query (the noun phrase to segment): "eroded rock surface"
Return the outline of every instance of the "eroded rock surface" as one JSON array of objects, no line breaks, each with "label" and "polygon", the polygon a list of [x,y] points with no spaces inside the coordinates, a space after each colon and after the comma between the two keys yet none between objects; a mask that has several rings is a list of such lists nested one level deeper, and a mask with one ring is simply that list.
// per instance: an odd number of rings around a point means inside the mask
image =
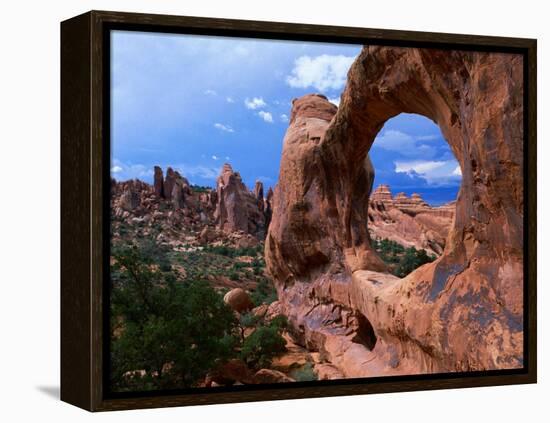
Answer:
[{"label": "eroded rock surface", "polygon": [[[277,284],[280,307],[289,318],[297,339],[320,352],[347,377],[411,373],[517,368],[523,366],[523,186],[523,134],[522,57],[518,55],[366,46],[352,66],[338,110],[321,95],[307,95],[293,102],[290,124],[285,137],[278,184],[272,202],[273,216],[266,242],[266,263]],[[401,279],[391,276],[371,246],[368,230],[369,197],[374,175],[367,153],[386,120],[402,112],[421,114],[435,121],[440,127],[460,165],[463,178],[456,205],[456,214],[441,257]],[[416,197],[408,206],[419,207]],[[348,319],[357,319],[355,324],[348,324]]]}]

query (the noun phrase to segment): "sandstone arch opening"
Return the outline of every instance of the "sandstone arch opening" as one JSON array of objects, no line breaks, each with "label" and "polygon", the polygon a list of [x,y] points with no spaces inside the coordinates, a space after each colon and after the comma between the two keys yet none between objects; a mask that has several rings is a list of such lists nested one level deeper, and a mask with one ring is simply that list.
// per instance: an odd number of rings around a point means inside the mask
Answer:
[{"label": "sandstone arch opening", "polygon": [[[518,175],[522,175],[522,59],[518,56],[492,53],[456,52],[451,55],[443,50],[366,46],[352,65],[338,110],[321,95],[307,95],[293,102],[290,125],[285,137],[278,186],[275,193],[273,216],[266,243],[266,263],[277,285],[281,308],[293,324],[302,325],[305,336],[320,342],[332,360],[349,377],[512,368],[522,367],[523,353],[523,278],[523,186]],[[376,136],[387,120],[401,113],[413,113],[425,116],[437,123],[459,163],[463,180],[456,204],[456,213],[444,250],[438,259],[401,279],[391,275],[371,244],[368,229],[369,190],[374,178],[374,170],[368,156]],[[331,304],[342,308],[342,314],[360,312],[370,323],[378,339],[372,351],[345,340],[346,331],[332,324],[322,325],[324,310],[332,310]]]},{"label": "sandstone arch opening", "polygon": [[424,116],[414,114],[402,113],[387,120],[375,139],[369,152],[369,157],[374,171],[373,188],[370,196],[367,225],[372,246],[387,266],[390,273],[400,277],[404,277],[420,266],[433,261],[443,254],[447,238],[454,216],[456,200],[462,177],[460,166],[437,124]]}]

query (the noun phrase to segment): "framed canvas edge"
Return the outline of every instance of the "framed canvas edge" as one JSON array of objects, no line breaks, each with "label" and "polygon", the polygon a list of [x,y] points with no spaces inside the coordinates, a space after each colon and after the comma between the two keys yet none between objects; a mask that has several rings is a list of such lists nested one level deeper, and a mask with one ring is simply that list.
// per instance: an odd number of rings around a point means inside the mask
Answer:
[{"label": "framed canvas edge", "polygon": [[[61,23],[62,98],[61,117],[61,176],[70,174],[67,151],[72,151],[85,166],[78,171],[77,178],[84,178],[88,189],[72,194],[67,184],[61,186],[61,236],[62,244],[61,265],[62,269],[61,286],[61,400],[91,411],[98,411],[304,398],[379,393],[537,383],[536,302],[536,39],[451,34],[253,21],[101,11],[91,11]],[[118,399],[103,399],[103,311],[104,297],[102,276],[104,243],[102,227],[106,220],[104,213],[103,181],[108,170],[103,164],[109,152],[103,150],[102,136],[106,117],[103,106],[103,32],[106,25],[121,24],[163,27],[169,32],[177,28],[182,31],[197,28],[212,33],[230,31],[260,36],[271,35],[275,38],[308,36],[333,37],[348,42],[361,39],[365,41],[421,43],[462,48],[469,46],[482,49],[516,49],[523,52],[526,59],[524,80],[529,83],[524,95],[528,109],[525,125],[525,194],[529,218],[526,231],[530,254],[525,261],[525,269],[530,285],[524,297],[527,310],[528,329],[525,343],[529,352],[527,372],[520,374],[454,377],[412,381],[392,381],[390,377],[383,381],[371,382],[367,379],[358,383],[328,386],[322,385],[303,387],[286,386],[279,388],[233,392],[215,392]],[[89,104],[89,115],[82,118],[83,122],[74,122],[63,104],[63,90],[67,91],[68,77],[64,77],[63,52],[66,45],[79,42],[63,36],[69,26],[86,35],[79,46],[83,61],[89,67],[72,88],[82,102],[82,111]],[[76,253],[70,247],[75,242],[87,245],[88,260],[82,260],[70,271],[63,271]],[[70,212],[77,203],[78,221],[88,220],[88,234],[84,227],[78,231],[75,239],[71,222],[76,214]],[[81,359],[76,362],[68,354],[78,351]],[[70,133],[78,134],[75,141],[66,136]],[[80,334],[74,328],[85,328]],[[76,304],[73,300],[74,295],[80,300]]]}]

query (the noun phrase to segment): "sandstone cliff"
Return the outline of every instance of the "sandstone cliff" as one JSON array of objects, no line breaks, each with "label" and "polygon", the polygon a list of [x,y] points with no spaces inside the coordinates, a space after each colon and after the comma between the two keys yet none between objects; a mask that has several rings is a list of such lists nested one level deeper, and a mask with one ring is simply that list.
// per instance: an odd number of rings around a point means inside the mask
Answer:
[{"label": "sandstone cliff", "polygon": [[[404,48],[366,46],[351,67],[346,88],[338,110],[321,95],[307,95],[293,102],[290,124],[285,137],[278,184],[273,197],[273,216],[266,242],[266,263],[278,287],[280,306],[293,324],[295,336],[300,342],[320,351],[348,377],[396,374],[517,368],[523,366],[523,236],[523,229],[522,144],[523,136],[522,57],[517,55]],[[434,262],[421,267],[402,280],[391,276],[371,246],[368,228],[369,199],[373,178],[368,152],[377,134],[387,120],[402,112],[421,114],[437,122],[460,164],[463,180],[456,204],[456,214],[442,255]]]}]

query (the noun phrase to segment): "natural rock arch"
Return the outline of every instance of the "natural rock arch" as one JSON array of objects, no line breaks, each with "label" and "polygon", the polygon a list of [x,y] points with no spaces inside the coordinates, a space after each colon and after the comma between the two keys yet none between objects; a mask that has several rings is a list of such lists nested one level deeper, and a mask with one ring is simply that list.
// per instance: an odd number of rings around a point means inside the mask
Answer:
[{"label": "natural rock arch", "polygon": [[[273,216],[266,243],[267,266],[277,285],[281,306],[296,329],[296,335],[315,348],[323,349],[349,376],[521,367],[523,354],[523,121],[523,63],[520,55],[365,46],[350,70],[346,87],[338,110],[321,95],[308,95],[294,101],[282,156],[279,181],[273,198]],[[388,119],[402,112],[421,114],[439,125],[461,167],[463,178],[456,206],[456,215],[443,255],[433,263],[423,266],[402,280],[386,275],[383,263],[371,247],[367,227],[368,200],[374,175],[368,152],[377,134]],[[372,351],[358,347],[346,334],[346,328],[364,318],[368,319],[379,339]],[[372,355],[368,365],[356,364],[368,355]]]}]

